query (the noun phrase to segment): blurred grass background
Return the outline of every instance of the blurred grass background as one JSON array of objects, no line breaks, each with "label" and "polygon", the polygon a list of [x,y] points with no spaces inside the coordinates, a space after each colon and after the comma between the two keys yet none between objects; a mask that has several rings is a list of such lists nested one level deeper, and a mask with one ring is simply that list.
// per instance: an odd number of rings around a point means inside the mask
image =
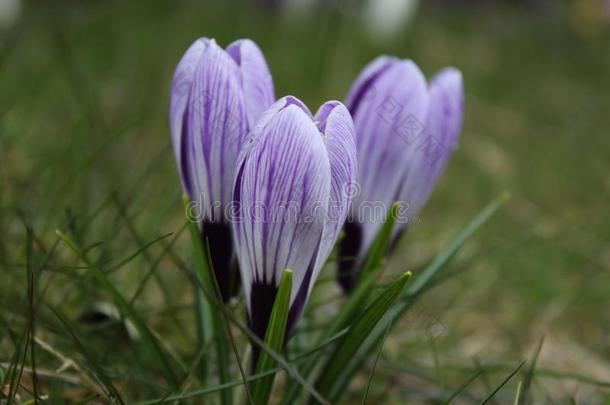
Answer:
[{"label": "blurred grass background", "polygon": [[[414,59],[428,77],[447,64],[461,68],[466,82],[466,118],[460,145],[435,194],[390,261],[392,271],[415,269],[432,257],[486,204],[503,190],[510,190],[512,199],[467,245],[450,270],[457,274],[423,296],[414,315],[396,327],[386,342],[369,397],[370,403],[437,403],[480,369],[483,374],[457,402],[473,403],[490,391],[522,360],[531,359],[544,336],[532,392],[536,403],[602,403],[610,394],[610,141],[608,134],[610,103],[610,32],[599,1],[434,2],[422,4],[408,29],[383,43],[371,40],[353,6],[277,14],[249,2],[173,2],[67,1],[24,3],[21,18],[13,27],[0,32],[0,284],[0,363],[9,363],[32,314],[27,268],[36,273],[33,294],[37,338],[68,358],[80,359],[82,369],[97,363],[119,382],[128,399],[148,399],[163,392],[116,321],[89,322],[96,304],[109,300],[68,251],[56,243],[55,229],[67,230],[100,264],[111,267],[156,238],[172,233],[111,274],[116,285],[130,298],[167,345],[187,357],[193,353],[192,290],[180,267],[189,262],[187,240],[180,235],[183,224],[179,182],[172,155],[167,120],[169,86],[175,65],[187,46],[199,36],[215,37],[223,47],[238,37],[250,37],[262,47],[273,74],[277,96],[294,93],[314,110],[327,99],[343,99],[360,69],[381,52]],[[91,387],[43,377],[51,404],[86,399]],[[63,363],[57,355],[37,345],[39,368],[53,370]],[[85,350],[64,330],[52,311],[63,314],[71,323]],[[519,379],[512,380],[499,394],[497,404],[512,401]],[[367,376],[364,372],[347,401],[360,399]],[[434,339],[420,320],[436,325]],[[332,278],[332,268],[322,277]]]}]

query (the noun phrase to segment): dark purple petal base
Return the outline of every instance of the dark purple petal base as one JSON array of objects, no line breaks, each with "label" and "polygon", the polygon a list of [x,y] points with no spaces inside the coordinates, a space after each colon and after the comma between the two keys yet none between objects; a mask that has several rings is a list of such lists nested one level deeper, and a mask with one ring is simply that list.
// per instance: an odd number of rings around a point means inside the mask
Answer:
[{"label": "dark purple petal base", "polygon": [[[266,331],[271,313],[275,300],[279,288],[273,284],[267,284],[256,281],[253,281],[250,297],[251,316],[249,318],[249,326],[252,332],[259,338],[264,341]],[[254,372],[261,350],[257,344],[253,343],[252,362],[252,369]]]},{"label": "dark purple petal base", "polygon": [[344,230],[345,236],[339,247],[338,278],[339,283],[345,293],[350,293],[354,288],[357,283],[359,276],[359,262],[357,258],[359,254],[362,240],[362,229],[360,224],[349,220],[345,223]]},{"label": "dark purple petal base", "polygon": [[[250,299],[251,316],[250,319],[250,329],[262,340],[264,340],[269,320],[278,290],[278,287],[273,284],[268,284],[257,281],[253,281]],[[288,315],[284,345],[289,340],[294,332],[297,323],[304,309],[315,263],[315,255],[298,290],[294,301],[290,307]],[[253,344],[253,367],[255,367],[260,353],[260,348],[257,344]]]},{"label": "dark purple petal base", "polygon": [[208,243],[210,256],[211,260],[222,297],[225,303],[238,294],[240,283],[240,278],[236,260],[233,254],[233,245],[231,237],[231,229],[230,225],[223,223],[219,223],[205,222],[202,227],[202,240]]}]

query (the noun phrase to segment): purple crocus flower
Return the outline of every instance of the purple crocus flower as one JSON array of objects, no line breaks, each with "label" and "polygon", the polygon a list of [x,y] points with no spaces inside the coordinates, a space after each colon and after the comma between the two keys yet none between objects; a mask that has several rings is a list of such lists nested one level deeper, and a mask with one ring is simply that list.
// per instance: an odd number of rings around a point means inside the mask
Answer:
[{"label": "purple crocus flower", "polygon": [[222,295],[225,302],[237,291],[239,276],[232,246],[231,227],[225,215],[225,208],[232,202],[232,186],[237,158],[247,134],[264,111],[275,102],[272,79],[263,55],[255,43],[249,40],[239,40],[232,43],[224,50],[212,39],[201,38],[194,42],[184,55],[177,66],[173,80],[170,105],[170,122],[174,151],[184,191],[190,196],[204,239],[209,243],[211,257]]},{"label": "purple crocus flower", "polygon": [[287,336],[290,334],[302,313],[315,281],[335,243],[346,218],[351,199],[348,189],[355,180],[356,166],[356,151],[352,118],[344,105],[337,101],[331,101],[322,105],[315,116],[296,97],[288,96],[276,102],[263,116],[250,135],[242,152],[235,179],[234,196],[237,214],[233,221],[233,232],[251,327],[258,336],[264,336],[283,270],[290,269],[294,272]]},{"label": "purple crocus flower", "polygon": [[345,291],[351,291],[358,278],[358,270],[393,202],[401,203],[400,214],[393,232],[394,241],[416,217],[429,197],[457,144],[463,121],[463,89],[461,73],[453,68],[446,68],[436,75],[429,84],[417,66],[411,60],[401,60],[394,57],[381,56],[369,64],[358,77],[348,95],[346,104],[354,119],[358,157],[358,177],[359,193],[355,196],[345,229],[345,236],[340,249],[340,257],[347,258],[339,262],[339,281]]}]

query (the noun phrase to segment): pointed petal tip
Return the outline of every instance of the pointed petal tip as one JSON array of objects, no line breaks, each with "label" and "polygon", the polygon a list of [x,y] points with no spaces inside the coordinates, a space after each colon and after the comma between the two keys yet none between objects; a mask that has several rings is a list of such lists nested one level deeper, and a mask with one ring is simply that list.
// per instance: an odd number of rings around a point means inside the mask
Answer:
[{"label": "pointed petal tip", "polygon": [[304,112],[311,118],[313,118],[312,114],[308,107],[298,98],[296,96],[288,95],[278,100],[281,105],[281,109],[289,108],[291,106],[295,106]]},{"label": "pointed petal tip", "polygon": [[369,97],[371,92],[374,96],[375,90],[375,82],[383,73],[400,60],[393,56],[382,55],[376,58],[367,64],[358,75],[351,87],[347,96],[345,103],[348,109],[353,112],[357,109],[361,101]]},{"label": "pointed petal tip", "polygon": [[457,142],[462,128],[464,111],[464,92],[463,79],[461,71],[452,67],[447,67],[438,72],[432,79],[429,86],[430,100],[430,110],[428,120],[428,126],[432,132],[446,143],[454,150],[457,146]]},{"label": "pointed petal tip", "polygon": [[418,79],[416,80],[420,81],[425,84],[426,80],[425,76],[418,65],[414,61],[410,59],[404,59],[394,64],[393,68],[401,70],[404,77]]},{"label": "pointed petal tip", "polygon": [[254,54],[255,56],[264,60],[263,52],[260,48],[255,42],[250,39],[246,38],[242,38],[234,41],[227,46],[226,50],[238,65],[242,65],[242,54],[247,53]]},{"label": "pointed petal tip", "polygon": [[435,74],[431,80],[429,85],[439,85],[450,86],[461,91],[463,90],[463,77],[462,73],[459,69],[452,67],[445,67]]},{"label": "pointed petal tip", "polygon": [[216,44],[216,43],[215,39],[206,37],[200,37],[194,42],[207,45],[208,44]]},{"label": "pointed petal tip", "polygon": [[267,108],[268,109],[275,101],[275,91],[272,76],[263,53],[256,43],[249,39],[240,39],[233,42],[227,46],[226,52],[237,66],[241,77],[241,84],[244,95],[249,127],[252,129]]},{"label": "pointed petal tip", "polygon": [[320,131],[320,132],[325,133],[326,131],[326,125],[331,116],[347,121],[347,124],[353,127],[353,121],[351,115],[345,106],[340,101],[334,100],[330,100],[321,105],[315,115],[314,120]]}]

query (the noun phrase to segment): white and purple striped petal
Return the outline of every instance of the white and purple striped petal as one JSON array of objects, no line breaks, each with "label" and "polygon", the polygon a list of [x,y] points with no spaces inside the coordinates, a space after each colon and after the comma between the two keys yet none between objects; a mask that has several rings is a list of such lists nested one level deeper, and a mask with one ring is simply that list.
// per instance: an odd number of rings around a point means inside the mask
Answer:
[{"label": "white and purple striped petal", "polygon": [[214,223],[222,218],[222,206],[231,200],[231,188],[235,162],[248,129],[245,114],[244,98],[242,93],[237,66],[225,51],[211,41],[199,61],[199,68],[195,73],[185,119],[188,126],[183,135],[182,143],[183,153],[183,165],[187,167],[186,183],[191,185],[190,193],[193,199],[200,202],[204,218]]},{"label": "white and purple striped petal", "polygon": [[346,105],[350,111],[354,111],[358,105],[362,102],[366,103],[374,98],[375,95],[374,84],[377,78],[386,70],[399,60],[397,57],[383,55],[376,58],[365,67],[356,79],[350,90],[346,99]]},{"label": "white and purple striped petal", "polygon": [[188,130],[185,120],[185,114],[188,104],[195,73],[201,57],[207,48],[209,43],[208,39],[202,38],[194,42],[185,53],[177,65],[173,78],[170,99],[170,129],[175,157],[182,183],[183,188],[186,192],[192,185],[185,183],[185,178],[188,174],[187,168],[182,162],[186,159],[182,157],[183,150],[182,143],[184,132]]},{"label": "white and purple striped petal", "polygon": [[252,128],[263,112],[273,104],[275,100],[274,89],[272,77],[264,57],[258,46],[252,41],[248,39],[241,39],[232,43],[227,47],[227,51],[239,67],[249,129]]},{"label": "white and purple striped petal", "polygon": [[[457,146],[457,142],[462,128],[464,95],[461,71],[454,68],[446,68],[437,74],[431,81],[429,86],[430,106],[426,121],[425,130],[414,155],[400,194],[399,200],[408,204],[407,215],[409,220],[417,216],[429,197]],[[400,226],[395,228],[395,235],[408,225],[408,221],[404,221]]]},{"label": "white and purple striped petal", "polygon": [[334,246],[345,222],[351,203],[354,194],[357,168],[357,158],[355,140],[355,132],[352,118],[346,107],[338,101],[330,101],[321,106],[315,117],[316,122],[320,131],[323,135],[330,163],[331,175],[331,181],[330,198],[328,210],[328,220],[324,231],[314,279],[319,274]]}]

